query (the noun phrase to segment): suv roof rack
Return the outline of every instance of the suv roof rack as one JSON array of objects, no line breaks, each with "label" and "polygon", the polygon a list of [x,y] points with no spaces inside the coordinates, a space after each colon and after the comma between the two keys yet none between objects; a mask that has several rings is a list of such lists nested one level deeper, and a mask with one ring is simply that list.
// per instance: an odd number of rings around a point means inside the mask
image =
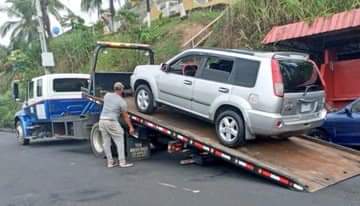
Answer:
[{"label": "suv roof rack", "polygon": [[232,49],[216,48],[203,48],[203,49],[216,51],[229,52],[235,53],[248,55],[253,56],[255,55],[255,52],[252,51],[247,49]]}]

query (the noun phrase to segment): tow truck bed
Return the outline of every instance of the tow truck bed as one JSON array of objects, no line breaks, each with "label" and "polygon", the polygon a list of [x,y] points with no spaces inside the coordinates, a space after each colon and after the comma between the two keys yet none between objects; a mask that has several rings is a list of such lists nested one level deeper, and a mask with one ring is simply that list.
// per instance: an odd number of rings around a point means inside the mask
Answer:
[{"label": "tow truck bed", "polygon": [[218,142],[213,125],[168,108],[162,108],[158,110],[152,115],[147,115],[137,112],[132,96],[126,98],[128,103],[130,116],[132,120],[145,126],[154,129],[182,142],[197,148],[245,169],[282,185],[296,190],[312,192],[316,191],[349,178],[359,175],[360,171],[360,152],[303,136],[296,137],[292,137],[287,140],[278,140],[267,138],[250,142],[246,146],[234,149],[223,146]]}]

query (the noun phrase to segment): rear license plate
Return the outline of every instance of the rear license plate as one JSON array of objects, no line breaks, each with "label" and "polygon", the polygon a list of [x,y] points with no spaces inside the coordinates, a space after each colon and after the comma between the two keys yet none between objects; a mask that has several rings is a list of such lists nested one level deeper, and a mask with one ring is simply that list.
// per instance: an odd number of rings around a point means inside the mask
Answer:
[{"label": "rear license plate", "polygon": [[310,112],[312,107],[312,104],[308,103],[310,104],[302,104],[301,107],[301,113]]}]

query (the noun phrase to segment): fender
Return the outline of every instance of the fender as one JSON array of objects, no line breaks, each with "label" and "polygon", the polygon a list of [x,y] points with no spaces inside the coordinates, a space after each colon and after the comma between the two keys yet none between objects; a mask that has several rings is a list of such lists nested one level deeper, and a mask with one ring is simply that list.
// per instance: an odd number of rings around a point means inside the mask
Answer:
[{"label": "fender", "polygon": [[31,133],[32,132],[28,129],[26,129],[27,127],[31,125],[31,117],[29,117],[29,116],[25,114],[24,110],[21,110],[19,111],[15,114],[14,123],[16,127],[16,121],[20,121],[21,124],[23,128],[24,138],[29,138]]},{"label": "fender", "polygon": [[240,110],[244,119],[247,130],[246,139],[253,139],[253,132],[251,129],[251,123],[249,119],[248,112],[246,112],[252,108],[248,101],[238,96],[220,95],[222,96],[217,97],[210,107],[210,118],[213,122],[215,119],[215,115],[217,110],[222,106],[227,105],[232,106]]},{"label": "fender", "polygon": [[145,81],[149,84],[153,94],[155,102],[154,102],[156,106],[156,101],[157,101],[159,96],[157,83],[156,82],[156,77],[160,71],[160,66],[158,65],[154,66],[152,65],[148,65],[146,66],[138,66],[131,77],[131,85],[134,92],[135,88],[135,85],[137,81],[141,80]]}]

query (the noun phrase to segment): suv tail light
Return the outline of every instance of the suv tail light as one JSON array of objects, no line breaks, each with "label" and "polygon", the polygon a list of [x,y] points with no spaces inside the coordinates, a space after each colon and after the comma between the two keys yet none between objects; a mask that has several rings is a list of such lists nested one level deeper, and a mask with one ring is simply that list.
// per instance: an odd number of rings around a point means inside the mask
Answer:
[{"label": "suv tail light", "polygon": [[282,76],[281,74],[279,61],[276,59],[272,59],[272,74],[273,84],[274,94],[279,97],[283,97],[284,93],[284,86]]}]

